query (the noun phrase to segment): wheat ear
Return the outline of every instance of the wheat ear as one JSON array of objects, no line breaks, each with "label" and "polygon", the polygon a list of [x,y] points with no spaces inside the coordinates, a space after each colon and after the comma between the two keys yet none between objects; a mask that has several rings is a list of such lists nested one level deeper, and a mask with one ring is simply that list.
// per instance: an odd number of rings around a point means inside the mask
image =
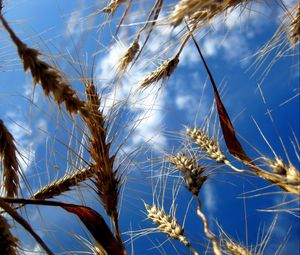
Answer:
[{"label": "wheat ear", "polygon": [[86,104],[86,108],[90,114],[89,117],[84,119],[90,133],[89,139],[90,143],[89,152],[94,161],[95,178],[94,182],[96,186],[98,194],[107,214],[112,220],[118,240],[123,245],[119,228],[118,219],[118,201],[120,185],[120,178],[116,169],[114,172],[114,160],[115,156],[110,156],[110,143],[106,142],[107,136],[107,130],[105,126],[106,119],[102,112],[99,109],[101,108],[100,99],[93,81],[85,83],[87,100]]},{"label": "wheat ear", "polygon": [[13,136],[12,135],[5,126],[2,120],[0,118],[0,159],[2,160],[3,164],[3,171],[4,187],[6,191],[6,195],[10,197],[18,196],[17,195],[18,193],[19,179],[18,175],[19,165],[17,158],[17,150],[15,145]]},{"label": "wheat ear", "polygon": [[139,33],[138,35],[129,47],[126,52],[120,60],[118,66],[118,67],[120,74],[123,74],[126,70],[128,66],[134,59],[136,55],[140,48],[139,43]]},{"label": "wheat ear", "polygon": [[240,172],[244,172],[244,170],[239,169],[233,166],[221,150],[217,141],[216,141],[210,137],[201,129],[194,128],[194,129],[187,128],[186,132],[188,137],[189,137],[193,139],[195,144],[199,146],[202,151],[205,152],[208,157],[212,159],[218,163],[222,163],[228,166],[235,171]]},{"label": "wheat ear", "polygon": [[1,215],[0,216],[0,254],[13,255],[17,255],[16,250],[18,239],[17,239],[12,235],[10,231],[10,227],[5,218]]},{"label": "wheat ear", "polygon": [[106,13],[110,14],[108,15],[113,15],[118,8],[122,3],[126,2],[126,0],[111,0],[109,4],[104,8],[101,11],[101,12]]},{"label": "wheat ear", "polygon": [[31,198],[32,199],[36,199],[43,200],[57,196],[67,191],[85,181],[93,177],[95,173],[94,168],[93,166],[81,169],[77,169],[72,173],[64,175],[63,177],[57,180],[52,182],[36,192]]},{"label": "wheat ear", "polygon": [[251,251],[250,251],[241,245],[229,239],[224,241],[224,249],[232,255],[250,255],[252,254]]},{"label": "wheat ear", "polygon": [[235,7],[244,2],[246,3],[250,0],[226,0],[222,1],[214,0],[181,0],[176,4],[172,13],[168,18],[168,20],[173,26],[177,26],[182,23],[182,22],[187,15],[189,23],[196,25],[199,23],[202,24],[212,20],[215,17],[232,7]]},{"label": "wheat ear", "polygon": [[43,54],[35,49],[29,47],[19,39],[2,15],[0,13],[0,18],[3,25],[9,34],[12,40],[16,46],[18,51],[18,54],[23,63],[24,71],[30,71],[33,79],[34,84],[40,83],[46,96],[47,96],[51,93],[53,94],[55,102],[59,105],[64,103],[67,111],[71,114],[80,112],[85,115],[87,114],[84,107],[84,101],[80,100],[77,96],[75,92],[70,85],[63,77],[60,71],[47,63],[39,59],[39,56]]},{"label": "wheat ear", "polygon": [[292,10],[291,12],[292,18],[292,20],[289,26],[288,32],[290,41],[291,43],[294,47],[298,44],[300,35],[300,3],[298,2]]},{"label": "wheat ear", "polygon": [[173,239],[178,240],[182,243],[192,251],[194,255],[199,255],[198,253],[183,234],[184,233],[184,229],[180,225],[177,220],[177,219],[168,214],[167,215],[163,209],[164,208],[158,208],[154,205],[151,206],[144,202],[144,205],[146,209],[147,213],[147,218],[151,220],[154,224],[156,224],[159,231],[166,234],[168,236]]},{"label": "wheat ear", "polygon": [[172,156],[167,158],[168,161],[176,166],[176,167],[181,173],[185,181],[187,189],[195,195],[198,195],[201,188],[204,183],[207,179],[207,176],[203,175],[203,173],[205,169],[205,167],[199,165],[198,166],[195,158],[190,158],[183,154],[178,153],[176,156]]}]

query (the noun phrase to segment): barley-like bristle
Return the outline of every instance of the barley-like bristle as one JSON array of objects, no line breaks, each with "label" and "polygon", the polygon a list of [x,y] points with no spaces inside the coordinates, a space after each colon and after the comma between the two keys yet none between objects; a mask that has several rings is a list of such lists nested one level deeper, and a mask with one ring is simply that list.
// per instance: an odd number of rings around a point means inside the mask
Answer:
[{"label": "barley-like bristle", "polygon": [[18,196],[17,195],[18,193],[19,179],[18,175],[19,165],[17,158],[17,151],[16,147],[14,143],[14,139],[12,135],[7,129],[4,124],[2,120],[0,118],[0,158],[2,161],[3,167],[3,171],[4,187],[6,191],[6,195],[10,197]]},{"label": "barley-like bristle", "polygon": [[95,173],[94,171],[94,167],[92,166],[93,167],[89,167],[82,169],[78,169],[73,172],[74,173],[68,174],[67,174],[58,180],[54,181],[48,185],[45,186],[34,194],[31,198],[32,199],[37,199],[42,200],[55,197],[56,196],[58,196],[63,193],[70,190],[72,187],[76,186],[85,181],[93,177]]},{"label": "barley-like bristle", "polygon": [[119,64],[119,71],[122,73],[124,73],[126,70],[128,66],[134,59],[136,55],[139,50],[140,46],[139,45],[139,36],[137,36],[137,37],[129,47],[123,57],[120,59]]},{"label": "barley-like bristle", "polygon": [[168,77],[173,73],[177,66],[179,62],[179,57],[176,55],[175,57],[167,60],[162,63],[157,69],[152,72],[141,82],[140,86],[142,89],[146,88],[151,84],[155,82],[157,82]]},{"label": "barley-like bristle", "polygon": [[61,72],[47,63],[39,59],[39,55],[42,55],[42,53],[35,49],[29,47],[18,38],[7,22],[0,13],[0,18],[4,27],[10,35],[11,38],[17,48],[19,56],[23,63],[24,71],[30,71],[33,79],[34,84],[40,83],[46,96],[52,93],[55,101],[58,105],[64,103],[67,111],[71,114],[81,112],[79,113],[86,114],[84,107],[84,102],[77,97],[76,92],[72,88],[70,84],[63,78]]},{"label": "barley-like bristle", "polygon": [[296,3],[296,5],[293,9],[291,13],[293,17],[291,24],[290,22],[289,31],[289,37],[292,45],[294,46],[298,44],[300,35],[300,3]]},{"label": "barley-like bristle", "polygon": [[101,12],[111,14],[109,15],[113,15],[118,8],[122,3],[126,2],[126,0],[111,0],[109,4],[104,8],[101,11]]},{"label": "barley-like bristle", "polygon": [[201,166],[197,165],[196,159],[194,158],[188,158],[186,155],[178,153],[176,156],[172,156],[167,159],[169,162],[175,165],[177,169],[181,172],[184,179],[186,183],[187,189],[193,193],[194,195],[198,195],[199,192],[203,184],[207,179],[207,176],[203,175],[205,168]]},{"label": "barley-like bristle", "polygon": [[187,135],[191,138],[195,140],[195,144],[196,144],[212,159],[219,163],[224,163],[227,161],[226,157],[222,152],[218,144],[201,130],[202,129],[198,129],[194,128],[196,129],[187,129]]},{"label": "barley-like bristle", "polygon": [[11,233],[9,227],[10,229],[10,227],[5,218],[1,215],[0,216],[0,254],[7,255],[15,255],[17,254],[16,250],[18,239],[15,238]]}]

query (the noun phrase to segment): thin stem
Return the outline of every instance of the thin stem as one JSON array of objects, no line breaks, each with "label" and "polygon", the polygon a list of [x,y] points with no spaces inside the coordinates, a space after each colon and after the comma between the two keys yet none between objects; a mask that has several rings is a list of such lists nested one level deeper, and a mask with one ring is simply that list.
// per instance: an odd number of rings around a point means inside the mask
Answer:
[{"label": "thin stem", "polygon": [[211,240],[213,247],[213,251],[215,255],[222,255],[218,242],[215,236],[211,231],[209,228],[208,222],[206,217],[204,213],[201,210],[201,202],[198,196],[197,195],[193,195],[197,203],[197,214],[201,219],[204,225],[204,232],[208,239],[209,238]]}]

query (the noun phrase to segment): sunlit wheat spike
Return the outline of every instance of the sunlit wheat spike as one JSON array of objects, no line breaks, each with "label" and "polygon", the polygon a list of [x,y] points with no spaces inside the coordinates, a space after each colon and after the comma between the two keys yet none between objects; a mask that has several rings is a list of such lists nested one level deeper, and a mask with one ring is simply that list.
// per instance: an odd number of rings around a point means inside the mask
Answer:
[{"label": "sunlit wheat spike", "polygon": [[229,8],[234,7],[240,4],[240,3],[250,1],[248,0],[226,0],[222,1],[216,0],[181,0],[176,4],[174,9],[168,19],[173,26],[177,26],[181,24],[185,17],[187,17],[189,22],[196,24],[201,22],[205,22],[209,21]]},{"label": "sunlit wheat spike", "polygon": [[152,72],[142,81],[140,85],[141,89],[145,89],[146,88],[151,84],[155,82],[157,82],[168,77],[173,73],[177,66],[179,62],[179,58],[177,54],[176,56],[163,62],[157,69]]},{"label": "sunlit wheat spike", "polygon": [[39,59],[39,56],[43,54],[35,49],[29,47],[19,39],[2,15],[0,13],[0,18],[3,25],[9,34],[12,40],[16,46],[18,51],[18,54],[23,63],[24,71],[30,71],[33,79],[34,84],[40,83],[46,96],[52,93],[55,101],[58,105],[64,103],[67,111],[71,114],[81,112],[79,113],[87,114],[84,110],[84,102],[77,97],[76,92],[72,88],[70,84],[64,79],[60,71],[47,63]]},{"label": "sunlit wheat spike", "polygon": [[252,255],[251,251],[248,250],[248,249],[237,243],[232,241],[232,240],[229,239],[224,241],[224,248],[229,254],[234,255]]},{"label": "sunlit wheat spike", "polygon": [[179,153],[175,156],[171,156],[167,158],[168,161],[176,166],[176,167],[182,174],[187,186],[187,189],[193,193],[194,195],[198,195],[199,192],[202,186],[207,179],[207,176],[203,175],[203,173],[205,169],[203,166],[199,166],[197,163],[195,158],[188,158],[185,154],[181,154]]},{"label": "sunlit wheat spike", "polygon": [[19,169],[19,164],[17,158],[17,150],[15,145],[13,136],[12,135],[8,130],[1,119],[0,120],[0,158],[2,162],[3,166],[3,172],[4,186],[6,193],[7,196],[12,197],[17,196],[18,193],[19,179],[18,173]]},{"label": "sunlit wheat spike", "polygon": [[291,164],[287,164],[281,159],[277,157],[275,157],[275,160],[267,159],[269,158],[264,158],[267,164],[275,174],[282,176],[282,178],[284,178],[287,185],[291,185],[298,186],[300,187],[300,174],[298,170]]},{"label": "sunlit wheat spike", "polygon": [[126,70],[128,66],[134,59],[136,55],[140,48],[139,43],[139,36],[137,36],[135,40],[133,42],[129,47],[123,57],[120,59],[119,64],[119,71],[122,73],[124,73]]},{"label": "sunlit wheat spike", "polygon": [[195,128],[193,129],[187,129],[187,134],[190,138],[194,139],[195,143],[196,144],[212,159],[219,163],[224,163],[227,161],[226,157],[222,152],[218,144],[212,139],[207,135],[205,134],[203,130]]},{"label": "sunlit wheat spike", "polygon": [[77,186],[81,183],[93,177],[95,173],[93,166],[81,169],[76,169],[73,173],[69,174],[67,174],[61,178],[45,186],[41,189],[36,192],[31,198],[34,199],[40,199],[42,200],[50,198],[61,195],[63,193],[70,190],[73,187]]},{"label": "sunlit wheat spike", "polygon": [[1,215],[0,216],[0,254],[7,255],[15,255],[17,254],[16,250],[18,239],[17,239],[12,235],[10,231],[10,227],[5,218]]},{"label": "sunlit wheat spike", "polygon": [[154,224],[158,225],[158,230],[166,234],[173,239],[174,239],[178,240],[186,245],[190,244],[189,243],[184,235],[183,236],[184,229],[181,227],[176,219],[170,215],[166,214],[164,210],[158,208],[154,205],[151,206],[145,203],[144,204],[147,212],[147,216]]},{"label": "sunlit wheat spike", "polygon": [[298,2],[292,10],[291,14],[293,15],[292,20],[289,27],[289,38],[292,45],[295,46],[298,44],[300,35],[300,3]]},{"label": "sunlit wheat spike", "polygon": [[122,3],[126,2],[126,0],[111,0],[109,4],[104,8],[101,11],[101,12],[111,14],[109,15],[113,15],[118,8]]}]

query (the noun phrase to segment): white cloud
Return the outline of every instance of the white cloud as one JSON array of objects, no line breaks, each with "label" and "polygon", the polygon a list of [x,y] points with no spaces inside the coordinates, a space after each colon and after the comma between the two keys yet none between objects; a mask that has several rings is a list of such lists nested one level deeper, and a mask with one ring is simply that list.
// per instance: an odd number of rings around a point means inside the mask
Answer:
[{"label": "white cloud", "polygon": [[[164,116],[161,110],[165,103],[165,97],[161,92],[157,92],[157,89],[143,91],[142,93],[139,89],[139,82],[150,72],[152,67],[145,68],[138,64],[134,65],[116,86],[110,84],[116,76],[117,66],[118,62],[126,50],[128,46],[123,46],[120,42],[116,42],[108,51],[104,56],[103,54],[101,59],[96,66],[97,80],[104,81],[104,82],[100,82],[102,87],[105,87],[111,91],[105,97],[103,104],[105,108],[105,112],[119,102],[125,102],[131,115],[135,115],[135,118],[131,122],[131,126],[135,128],[134,134],[131,135],[132,139],[130,141],[132,145],[137,146],[148,141],[154,150],[158,150],[162,146],[166,145],[166,138],[160,132],[163,122]],[[106,85],[102,85],[105,81]],[[157,88],[157,85],[152,86]]]}]

